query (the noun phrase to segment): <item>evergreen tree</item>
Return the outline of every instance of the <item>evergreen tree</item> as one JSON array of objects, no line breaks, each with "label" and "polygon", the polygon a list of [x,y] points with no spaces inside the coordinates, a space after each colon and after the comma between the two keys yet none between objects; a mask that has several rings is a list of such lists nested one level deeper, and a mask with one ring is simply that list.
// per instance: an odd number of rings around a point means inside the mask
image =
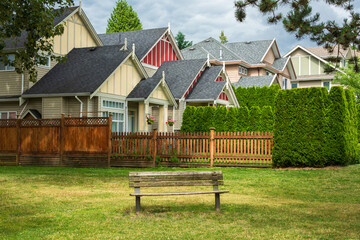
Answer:
[{"label": "evergreen tree", "polygon": [[237,131],[244,132],[248,131],[249,127],[249,109],[245,106],[240,106],[240,108],[238,110],[238,124],[236,130]]},{"label": "evergreen tree", "polygon": [[204,118],[203,116],[204,121],[203,126],[205,132],[210,132],[210,128],[215,126],[214,125],[213,121],[215,111],[216,109],[217,108],[213,107],[207,106],[209,107],[205,107],[204,114]]},{"label": "evergreen tree", "polygon": [[349,153],[350,163],[354,164],[357,163],[357,158],[356,154],[357,152],[358,136],[357,127],[358,123],[357,118],[357,111],[355,101],[355,96],[352,90],[348,89],[345,89],[345,95],[347,100],[349,113],[349,120],[350,120],[348,124],[348,134],[349,140],[348,138],[349,149]]},{"label": "evergreen tree", "polygon": [[272,110],[271,106],[265,106],[262,108],[261,115],[261,120],[260,129],[258,129],[262,132],[272,132],[273,130],[274,118],[274,114]]},{"label": "evergreen tree", "polygon": [[[307,36],[319,45],[323,45],[330,51],[332,51],[336,45],[347,48],[354,46],[360,51],[360,36],[358,33],[360,18],[360,14],[354,11],[354,0],[330,0],[324,1],[332,7],[334,6],[341,8],[341,10],[346,12],[350,15],[340,24],[333,20],[321,21],[319,13],[313,14],[311,4],[312,4],[318,1],[307,1],[269,0],[237,0],[235,3],[235,15],[237,20],[241,22],[245,20],[246,16],[245,8],[250,7],[254,7],[260,10],[263,14],[270,15],[268,19],[268,23],[277,23],[282,20],[284,26],[286,31],[294,33],[297,38],[301,38]],[[279,8],[285,10],[287,6],[289,10],[285,16],[279,12]],[[357,73],[360,71],[356,60],[356,64],[354,69]]]},{"label": "evergreen tree", "polygon": [[191,41],[186,41],[185,39],[185,35],[181,32],[179,31],[177,35],[176,34],[175,39],[180,50],[184,49],[188,47],[192,46],[193,42]]},{"label": "evergreen tree", "polygon": [[128,5],[126,0],[118,0],[108,21],[106,32],[106,33],[121,32],[138,30],[142,30],[142,25],[139,18],[137,14],[133,9],[132,6]]},{"label": "evergreen tree", "polygon": [[214,118],[214,123],[215,131],[219,132],[223,132],[226,131],[226,122],[227,108],[223,106],[219,106],[218,108],[217,106],[215,111]]},{"label": "evergreen tree", "polygon": [[256,132],[260,131],[261,112],[261,110],[259,106],[253,106],[250,108],[249,119],[249,127],[248,131]]},{"label": "evergreen tree", "polygon": [[226,119],[226,127],[225,131],[231,132],[235,132],[237,131],[238,121],[238,113],[237,108],[231,106],[227,112]]},{"label": "evergreen tree", "polygon": [[205,132],[204,126],[205,118],[204,120],[205,107],[196,107],[193,120],[195,125],[194,130],[194,132]]},{"label": "evergreen tree", "polygon": [[186,107],[184,112],[183,115],[181,130],[181,132],[194,132],[195,130],[195,125],[194,116],[196,109],[196,108],[192,106],[187,106],[189,107]]},{"label": "evergreen tree", "polygon": [[224,33],[224,30],[222,30],[220,35],[219,38],[222,44],[224,44],[228,42],[227,38]]}]

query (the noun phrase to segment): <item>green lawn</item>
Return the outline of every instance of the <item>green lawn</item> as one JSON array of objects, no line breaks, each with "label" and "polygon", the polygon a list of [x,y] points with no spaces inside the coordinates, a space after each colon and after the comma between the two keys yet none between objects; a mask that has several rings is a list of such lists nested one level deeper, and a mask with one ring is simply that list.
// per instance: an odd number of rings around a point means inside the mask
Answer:
[{"label": "green lawn", "polygon": [[[225,186],[220,187],[231,191],[221,197],[221,213],[214,212],[214,195],[158,197],[142,197],[143,212],[138,216],[134,213],[135,199],[128,194],[134,190],[128,187],[128,171],[169,170],[165,168],[155,169],[87,169],[24,167],[0,167],[0,239],[360,239],[360,165],[332,170],[327,169],[317,170],[290,170],[223,168]],[[208,168],[198,168],[194,170],[208,170]]]}]

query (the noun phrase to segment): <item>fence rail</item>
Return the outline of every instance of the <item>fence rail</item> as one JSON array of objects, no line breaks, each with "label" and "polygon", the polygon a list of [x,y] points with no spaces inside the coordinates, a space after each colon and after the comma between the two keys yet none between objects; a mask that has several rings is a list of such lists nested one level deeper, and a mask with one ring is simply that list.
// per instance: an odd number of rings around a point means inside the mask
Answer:
[{"label": "fence rail", "polygon": [[233,133],[225,132],[216,132],[212,129],[210,133],[158,133],[156,130],[151,133],[113,133],[112,138],[112,151],[113,153],[112,166],[128,166],[135,167],[140,165],[146,167],[155,166],[157,161],[164,165],[186,166],[187,165],[218,166],[262,166],[266,167],[272,164],[271,150],[273,142],[273,138],[271,132],[237,132]]}]

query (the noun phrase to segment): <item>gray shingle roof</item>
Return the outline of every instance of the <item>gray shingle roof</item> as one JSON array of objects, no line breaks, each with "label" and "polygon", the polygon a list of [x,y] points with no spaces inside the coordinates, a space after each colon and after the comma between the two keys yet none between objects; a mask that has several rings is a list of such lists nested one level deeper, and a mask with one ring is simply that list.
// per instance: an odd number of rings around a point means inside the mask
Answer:
[{"label": "gray shingle roof", "polygon": [[165,79],[175,99],[180,99],[185,93],[189,87],[192,82],[200,71],[202,67],[206,64],[207,59],[195,59],[191,60],[167,61],[161,65],[153,77],[158,78],[162,78],[162,72],[165,71]]},{"label": "gray shingle roof", "polygon": [[272,64],[272,68],[273,67],[278,70],[281,71],[282,71],[285,66],[286,62],[287,62],[288,58],[277,58],[279,59],[275,59],[274,63]]},{"label": "gray shingle roof", "polygon": [[135,43],[135,50],[137,57],[141,60],[146,54],[165,33],[169,28],[158,28],[156,29],[151,29],[134,31],[122,32],[102,34],[99,34],[99,36],[102,41],[104,45],[115,45],[120,43],[123,44],[126,37],[129,50],[131,48],[133,43]]},{"label": "gray shingle roof", "polygon": [[68,53],[66,62],[57,64],[43,77],[32,87],[23,94],[23,97],[30,97],[35,95],[56,94],[60,94],[75,95],[79,93],[90,94],[96,90],[131,53],[131,51],[120,51],[121,46],[117,45],[115,46],[106,46],[91,48],[75,48]]},{"label": "gray shingle roof", "polygon": [[[12,38],[4,39],[5,45],[4,49],[23,48],[27,39],[27,35],[28,35],[26,31],[22,31],[20,36],[15,38]],[[54,18],[53,24],[55,26],[65,19],[68,16],[78,8],[78,6],[73,7],[63,10],[65,11],[60,15]],[[60,10],[56,10],[54,11],[58,11]]]},{"label": "gray shingle roof", "polygon": [[225,43],[224,45],[231,50],[241,57],[240,58],[240,59],[250,64],[257,64],[261,63],[261,60],[264,55],[270,46],[272,42],[272,40],[262,40],[260,41],[239,42],[229,43]]},{"label": "gray shingle roof", "polygon": [[151,78],[141,80],[130,93],[127,98],[130,99],[139,99],[139,98],[143,99],[147,99],[151,93],[161,80],[161,78],[149,77]]},{"label": "gray shingle roof", "polygon": [[[207,56],[208,52],[210,55],[210,59],[213,60],[224,60],[228,61],[235,60],[240,60],[238,56],[234,53],[229,50],[223,45],[218,41],[211,37],[194,45],[184,49],[181,51],[185,59],[192,59],[207,58]],[[220,59],[220,49],[222,49],[222,59]]]},{"label": "gray shingle roof", "polygon": [[223,89],[226,83],[225,81],[218,81],[217,83],[216,79],[220,73],[222,69],[222,66],[213,66],[211,67],[206,69],[203,73],[198,81],[186,99],[189,100],[216,100]]},{"label": "gray shingle roof", "polygon": [[245,77],[241,77],[238,82],[232,83],[232,84],[235,88],[242,87],[250,87],[254,86],[257,87],[270,86],[271,83],[274,77],[274,75],[271,75],[267,76],[259,76]]},{"label": "gray shingle roof", "polygon": [[[182,53],[185,59],[195,59],[201,57],[207,57],[207,53],[210,53],[210,60],[221,60],[230,61],[241,60],[250,64],[260,64],[262,58],[270,46],[273,40],[266,40],[246,42],[238,42],[221,44],[221,43],[213,38],[209,38],[182,50]],[[222,59],[220,59],[220,47],[222,50]]]}]

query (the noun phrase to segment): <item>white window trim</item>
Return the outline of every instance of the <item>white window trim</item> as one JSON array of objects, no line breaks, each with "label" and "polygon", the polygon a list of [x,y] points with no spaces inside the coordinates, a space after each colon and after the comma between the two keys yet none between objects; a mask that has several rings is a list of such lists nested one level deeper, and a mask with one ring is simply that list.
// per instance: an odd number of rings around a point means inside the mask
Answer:
[{"label": "white window trim", "polygon": [[288,79],[287,78],[283,78],[283,89],[289,89],[287,88],[287,84],[288,80],[287,82]]},{"label": "white window trim", "polygon": [[0,120],[4,120],[1,118],[1,116],[3,113],[7,113],[7,118],[5,119],[11,119],[9,117],[10,113],[15,113],[17,117],[17,112],[15,111],[0,111]]},{"label": "white window trim", "polygon": [[[15,67],[13,66],[5,65],[4,67],[6,68],[4,70],[0,69],[0,72],[11,72],[15,71]],[[15,59],[15,54],[7,54],[9,55],[13,55],[14,57],[14,61]],[[12,67],[14,69],[7,69],[8,67]]]},{"label": "white window trim", "polygon": [[44,56],[42,57],[47,57],[49,62],[49,64],[47,65],[38,64],[38,67],[49,68],[51,67],[51,60],[50,56]]},{"label": "white window trim", "polygon": [[[121,101],[112,99],[102,98],[101,101],[102,101],[101,104],[102,108],[112,109],[114,110],[121,111],[125,111],[125,101]],[[123,104],[123,107],[122,108],[112,107],[106,106],[104,105],[104,101],[112,102],[117,103]]]},{"label": "white window trim", "polygon": [[299,88],[299,83],[297,82],[295,83],[291,83],[291,88],[291,89],[295,89],[292,87],[293,84],[296,84],[296,88]]},{"label": "white window trim", "polygon": [[328,91],[330,91],[331,87],[331,81],[322,81],[322,87],[326,87],[324,85],[325,82],[329,82],[329,87]]}]

